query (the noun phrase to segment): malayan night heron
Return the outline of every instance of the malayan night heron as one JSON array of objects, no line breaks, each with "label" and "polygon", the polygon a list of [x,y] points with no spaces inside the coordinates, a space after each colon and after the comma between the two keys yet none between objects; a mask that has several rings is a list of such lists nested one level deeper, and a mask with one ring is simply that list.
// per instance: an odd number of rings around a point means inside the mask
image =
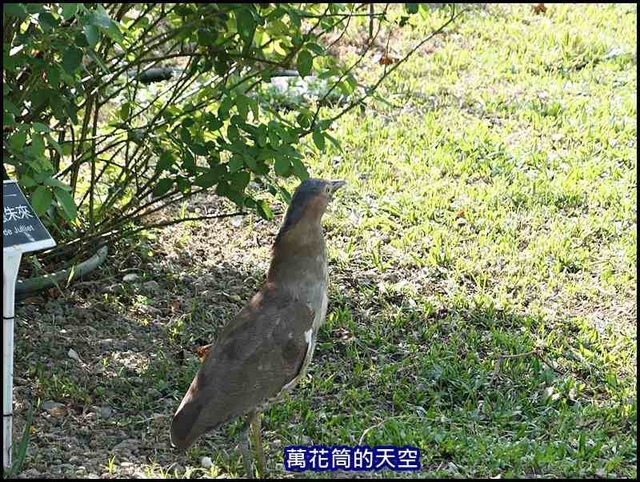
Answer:
[{"label": "malayan night heron", "polygon": [[[333,194],[345,182],[307,179],[296,189],[272,249],[272,258],[266,281],[235,318],[225,326],[217,340],[210,348],[173,418],[171,429],[171,442],[179,449],[189,448],[198,437],[239,416],[247,415],[246,430],[251,432],[254,448],[257,452],[260,473],[265,472],[265,461],[260,434],[260,413],[284,391],[289,390],[303,377],[312,358],[318,330],[325,318],[328,303],[327,290],[328,283],[326,249],[321,220]],[[243,453],[247,475],[252,475],[248,446],[243,445]]]}]

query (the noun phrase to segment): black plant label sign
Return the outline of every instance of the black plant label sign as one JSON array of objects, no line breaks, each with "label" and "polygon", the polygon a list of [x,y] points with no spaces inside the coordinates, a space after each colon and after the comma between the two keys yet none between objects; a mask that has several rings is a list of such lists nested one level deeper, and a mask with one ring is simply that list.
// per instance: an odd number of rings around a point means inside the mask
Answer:
[{"label": "black plant label sign", "polygon": [[15,181],[3,181],[3,249],[13,247],[17,248],[22,247],[21,251],[30,251],[47,248],[55,245],[54,240],[35,213]]}]

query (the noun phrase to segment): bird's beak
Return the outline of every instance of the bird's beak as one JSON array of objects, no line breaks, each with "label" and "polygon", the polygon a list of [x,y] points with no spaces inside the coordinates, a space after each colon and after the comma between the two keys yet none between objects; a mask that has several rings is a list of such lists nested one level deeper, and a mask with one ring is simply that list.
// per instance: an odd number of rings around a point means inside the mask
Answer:
[{"label": "bird's beak", "polygon": [[335,191],[341,187],[346,184],[346,182],[342,180],[338,180],[334,181],[330,181],[330,183],[332,187],[332,191]]}]

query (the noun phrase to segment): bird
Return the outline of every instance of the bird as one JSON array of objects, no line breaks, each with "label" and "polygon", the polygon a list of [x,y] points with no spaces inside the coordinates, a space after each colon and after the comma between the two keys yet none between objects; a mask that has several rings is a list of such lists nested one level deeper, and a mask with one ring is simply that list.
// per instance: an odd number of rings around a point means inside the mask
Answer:
[{"label": "bird", "polygon": [[321,219],[336,191],[346,183],[341,180],[328,180],[309,178],[299,184],[294,193],[272,248],[270,265],[265,282],[232,320],[225,325],[216,341],[209,346],[202,364],[194,377],[171,422],[171,444],[179,450],[185,450],[193,445],[199,437],[238,417],[247,416],[244,427],[246,442],[241,446],[246,474],[251,477],[251,465],[248,447],[250,437],[257,456],[259,474],[265,474],[266,465],[260,434],[260,414],[269,406],[294,387],[305,374],[314,352],[318,331],[325,319],[328,305],[328,277],[326,247]]}]

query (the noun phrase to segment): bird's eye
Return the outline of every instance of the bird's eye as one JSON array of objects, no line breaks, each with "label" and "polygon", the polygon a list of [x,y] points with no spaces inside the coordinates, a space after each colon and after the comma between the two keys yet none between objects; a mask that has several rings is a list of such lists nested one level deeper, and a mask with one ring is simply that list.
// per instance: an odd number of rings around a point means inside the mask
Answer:
[{"label": "bird's eye", "polygon": [[330,194],[331,192],[331,186],[326,184],[324,189],[326,194]]}]

